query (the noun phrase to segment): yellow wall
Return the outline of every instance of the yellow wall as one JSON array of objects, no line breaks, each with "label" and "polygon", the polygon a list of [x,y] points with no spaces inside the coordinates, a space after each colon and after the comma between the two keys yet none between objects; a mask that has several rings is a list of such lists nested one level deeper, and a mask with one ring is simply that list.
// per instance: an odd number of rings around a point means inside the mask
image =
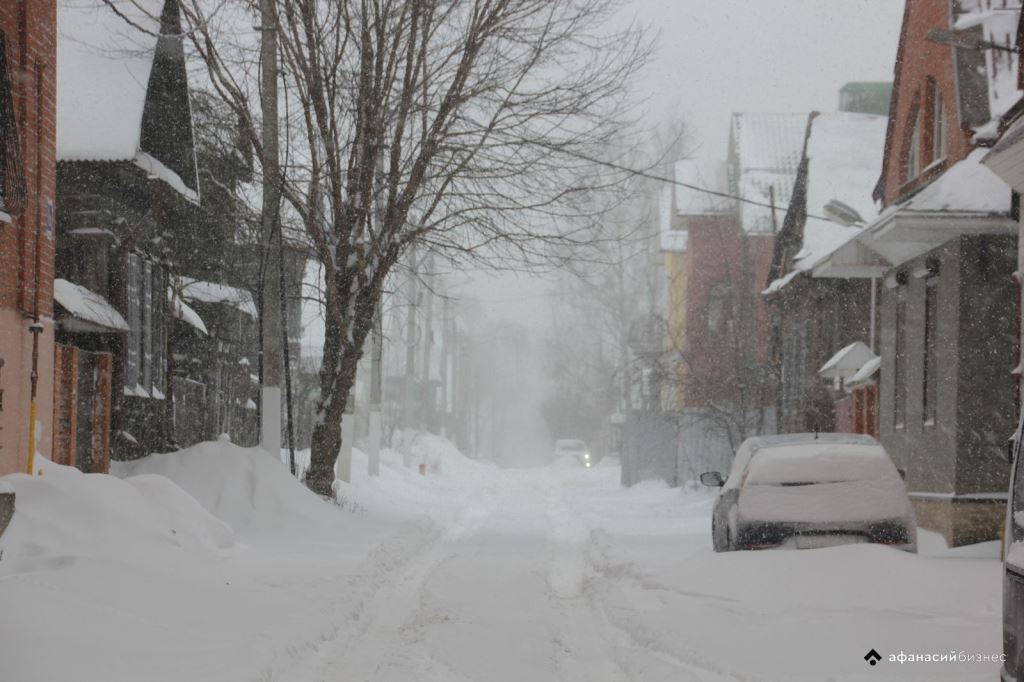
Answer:
[{"label": "yellow wall", "polygon": [[666,346],[670,358],[677,362],[679,375],[676,384],[675,403],[680,409],[683,405],[683,388],[685,384],[685,368],[681,362],[681,354],[685,348],[686,320],[686,303],[690,264],[687,252],[666,252],[664,256],[667,281],[667,333]]},{"label": "yellow wall", "polygon": [[[0,413],[0,475],[26,471],[29,427],[30,383],[32,348],[32,335],[28,330],[31,320],[10,309],[0,309],[0,357],[5,361],[0,373],[0,388],[3,392],[3,404]],[[43,319],[44,330],[39,338],[39,376],[37,392],[37,420],[41,429],[35,450],[48,458],[52,456],[52,424],[53,366],[54,350],[53,321]]]}]

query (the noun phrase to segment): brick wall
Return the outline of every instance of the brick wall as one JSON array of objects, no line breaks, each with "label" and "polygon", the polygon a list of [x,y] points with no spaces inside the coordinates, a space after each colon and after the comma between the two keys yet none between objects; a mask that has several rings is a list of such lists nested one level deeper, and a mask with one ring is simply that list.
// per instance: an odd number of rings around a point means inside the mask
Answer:
[{"label": "brick wall", "polygon": [[[0,475],[23,469],[27,456],[28,435],[33,427],[39,435],[37,451],[50,456],[52,403],[53,315],[52,290],[54,258],[55,141],[56,91],[56,0],[3,0],[0,4],[0,28],[6,39],[8,67],[23,162],[24,182],[27,192],[24,210],[10,221],[0,219],[0,354],[5,364],[0,379],[0,389],[4,394],[4,403],[0,412]],[[37,311],[45,328],[39,340],[38,426],[29,426],[29,389],[32,341],[28,326]]]},{"label": "brick wall", "polygon": [[[966,157],[972,149],[970,141],[971,131],[960,123],[953,60],[954,52],[951,47],[929,41],[925,38],[930,28],[950,28],[950,6],[948,0],[907,0],[897,59],[889,127],[887,133],[883,171],[884,204],[888,205],[911,193],[932,180],[952,164]],[[916,108],[920,107],[924,113],[928,106],[928,78],[933,79],[942,95],[949,139],[946,162],[935,165],[915,178],[908,179],[904,171],[905,160],[910,146],[912,122]],[[931,130],[929,125],[922,125],[921,148],[927,151],[931,149]],[[933,159],[926,153],[921,167],[927,167]]]}]

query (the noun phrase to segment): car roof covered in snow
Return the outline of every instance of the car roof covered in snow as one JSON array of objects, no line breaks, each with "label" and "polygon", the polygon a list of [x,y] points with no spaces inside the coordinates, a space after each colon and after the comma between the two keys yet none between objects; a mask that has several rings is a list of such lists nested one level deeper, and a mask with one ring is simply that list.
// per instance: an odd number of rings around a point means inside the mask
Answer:
[{"label": "car roof covered in snow", "polygon": [[751,460],[745,479],[745,485],[777,485],[838,482],[880,479],[898,474],[884,449],[879,443],[852,443],[841,441],[816,441],[792,443],[783,443],[761,448]]}]

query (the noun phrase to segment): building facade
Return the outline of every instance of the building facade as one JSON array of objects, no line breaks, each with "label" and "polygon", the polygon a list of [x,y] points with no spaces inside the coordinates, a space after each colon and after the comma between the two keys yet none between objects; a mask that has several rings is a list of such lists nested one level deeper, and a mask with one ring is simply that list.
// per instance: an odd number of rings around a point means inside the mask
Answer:
[{"label": "building facade", "polygon": [[[0,475],[26,470],[30,445],[40,454],[49,457],[52,451],[52,438],[54,333],[52,299],[55,226],[56,8],[55,0],[28,0],[0,3]],[[32,415],[33,383],[36,396],[34,421]]]},{"label": "building facade", "polygon": [[1007,109],[1020,98],[1015,52],[951,47],[928,39],[930,29],[973,31],[991,43],[1012,44],[1016,36],[1021,2],[907,0],[901,32],[881,175],[874,193],[883,210],[853,240],[837,249],[819,269],[833,272],[886,270],[879,292],[879,429],[881,441],[904,471],[920,526],[941,532],[952,545],[997,538],[1003,523],[1008,470],[1004,442],[1013,429],[1015,345],[1012,274],[1016,269],[1016,225],[1010,188],[981,163]]}]

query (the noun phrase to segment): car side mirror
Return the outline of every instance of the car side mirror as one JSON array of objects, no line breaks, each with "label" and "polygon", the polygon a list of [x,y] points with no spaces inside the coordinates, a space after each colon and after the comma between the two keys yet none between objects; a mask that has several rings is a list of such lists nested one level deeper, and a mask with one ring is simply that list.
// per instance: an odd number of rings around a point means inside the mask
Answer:
[{"label": "car side mirror", "polygon": [[700,475],[700,482],[704,485],[710,487],[723,487],[725,482],[722,478],[720,473],[716,471],[712,472],[705,472]]}]

